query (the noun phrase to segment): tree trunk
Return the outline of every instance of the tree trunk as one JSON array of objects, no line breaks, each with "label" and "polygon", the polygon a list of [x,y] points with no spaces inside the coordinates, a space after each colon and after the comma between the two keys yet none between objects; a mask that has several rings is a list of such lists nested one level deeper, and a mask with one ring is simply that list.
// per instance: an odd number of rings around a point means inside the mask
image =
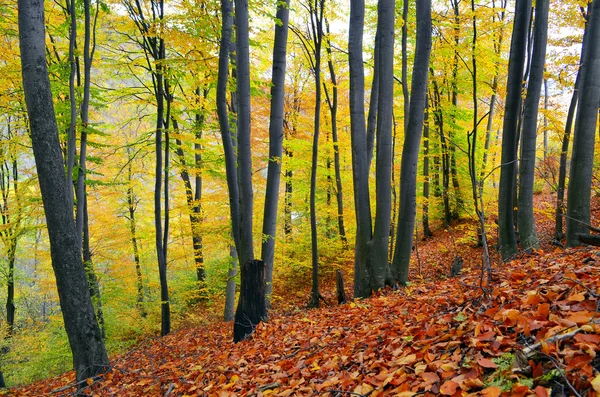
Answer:
[{"label": "tree trunk", "polygon": [[[563,218],[565,210],[564,198],[567,167],[569,142],[576,108],[579,97],[580,83],[581,79],[583,54],[587,45],[586,40],[588,36],[587,31],[588,22],[586,23],[583,36],[582,45],[582,49],[580,57],[579,68],[576,78],[573,92],[568,111],[566,120],[561,149],[559,172],[557,191],[557,198],[555,222],[554,240],[559,244],[565,236],[563,230]],[[589,5],[588,7],[587,20],[589,20]]]},{"label": "tree trunk", "polygon": [[313,70],[315,77],[315,105],[313,131],[312,158],[311,165],[310,192],[310,214],[311,236],[312,279],[312,287],[311,300],[309,304],[312,307],[318,307],[320,294],[319,290],[318,275],[319,264],[318,251],[317,221],[316,218],[316,177],[318,165],[318,155],[320,128],[321,96],[321,49],[323,37],[323,26],[324,0],[310,0],[309,5],[313,41],[314,49],[314,61]]},{"label": "tree trunk", "polygon": [[424,179],[423,186],[423,213],[422,217],[423,233],[423,238],[426,239],[433,236],[433,234],[430,229],[429,222],[429,121],[428,100],[426,97],[425,112],[424,117],[423,140],[424,149],[423,158],[423,175]]},{"label": "tree trunk", "polygon": [[509,60],[508,78],[503,129],[500,184],[498,202],[499,250],[503,260],[507,260],[513,257],[518,251],[514,227],[513,200],[513,195],[515,188],[517,149],[517,128],[520,111],[523,71],[527,46],[529,19],[529,15],[531,11],[531,0],[516,0],[515,15]]},{"label": "tree trunk", "polygon": [[357,226],[356,235],[354,269],[354,297],[369,297],[371,289],[367,264],[369,254],[369,248],[368,244],[371,238],[372,229],[368,180],[369,174],[364,105],[364,76],[363,53],[363,39],[365,8],[364,0],[350,0],[350,16],[348,46],[350,81],[349,99],[350,105],[351,136],[355,210]]},{"label": "tree trunk", "polygon": [[329,24],[326,19],[327,37],[327,44],[326,49],[328,56],[328,67],[333,87],[332,90],[332,99],[330,102],[326,89],[325,91],[330,109],[332,121],[332,137],[334,152],[334,166],[336,193],[338,231],[344,250],[348,247],[345,228],[344,219],[343,197],[341,177],[338,131],[337,124],[338,94],[337,80],[332,55]]},{"label": "tree trunk", "polygon": [[[144,293],[142,273],[141,265],[137,240],[136,221],[135,214],[137,207],[137,200],[134,194],[133,187],[131,157],[129,157],[128,165],[128,181],[127,200],[129,216],[129,222],[132,246],[133,250],[136,275],[136,288],[137,292],[136,299],[136,306],[141,316],[145,318],[147,314],[143,304],[144,300]],[[129,146],[127,149],[129,156],[131,156]]]},{"label": "tree trunk", "polygon": [[537,0],[535,12],[534,45],[527,95],[525,100],[521,139],[521,152],[519,172],[518,222],[519,234],[523,251],[534,249],[539,249],[539,241],[536,230],[533,208],[533,195],[536,153],[537,119],[542,85],[544,77],[548,22],[549,0]]},{"label": "tree trunk", "polygon": [[69,206],[69,192],[65,183],[62,155],[60,149],[46,62],[43,2],[28,0],[18,0],[20,42],[24,90],[31,130],[31,137],[50,239],[51,255],[65,327],[71,348],[77,381],[83,381],[109,369],[109,363],[99,327],[95,315],[81,256],[81,238],[77,236],[72,207]]},{"label": "tree trunk", "polygon": [[241,284],[239,302],[235,315],[234,330],[234,342],[239,342],[247,338],[254,330],[259,323],[267,320],[267,313],[265,295],[265,263],[259,260],[252,260],[244,263],[241,267]]},{"label": "tree trunk", "polygon": [[416,212],[416,184],[417,166],[420,142],[424,121],[424,111],[426,103],[428,76],[432,37],[431,24],[431,0],[423,0],[416,3],[417,17],[417,28],[416,49],[413,70],[408,128],[406,133],[402,156],[400,182],[400,208],[398,214],[397,233],[392,270],[395,280],[404,286],[408,280],[408,273],[413,240]]},{"label": "tree trunk", "polygon": [[598,111],[600,99],[600,42],[600,0],[593,0],[588,27],[588,40],[595,45],[587,45],[583,57],[583,66],[581,77],[581,87],[574,132],[573,147],[568,192],[567,219],[566,223],[567,229],[566,241],[568,246],[575,246],[581,244],[577,237],[577,233],[585,233],[590,222],[590,202],[592,175],[594,160],[595,133],[598,120]]},{"label": "tree trunk", "polygon": [[393,68],[394,46],[394,26],[395,4],[394,0],[379,0],[378,5],[378,14],[377,33],[379,41],[379,91],[377,121],[376,164],[376,203],[374,229],[370,244],[370,253],[369,262],[371,289],[376,292],[387,284],[391,285],[391,276],[388,259],[391,216],[391,187],[393,99],[394,83]]},{"label": "tree trunk", "polygon": [[230,251],[228,272],[227,276],[226,295],[224,314],[224,321],[234,321],[235,309],[236,280],[238,269],[238,260],[237,251],[234,244],[230,244]]},{"label": "tree trunk", "polygon": [[277,10],[276,17],[279,22],[275,25],[275,33],[273,49],[273,59],[271,93],[271,105],[269,129],[269,156],[263,220],[261,256],[266,268],[266,285],[267,303],[269,307],[272,290],[275,241],[277,217],[283,148],[283,130],[285,81],[289,10],[289,0],[277,3]]}]

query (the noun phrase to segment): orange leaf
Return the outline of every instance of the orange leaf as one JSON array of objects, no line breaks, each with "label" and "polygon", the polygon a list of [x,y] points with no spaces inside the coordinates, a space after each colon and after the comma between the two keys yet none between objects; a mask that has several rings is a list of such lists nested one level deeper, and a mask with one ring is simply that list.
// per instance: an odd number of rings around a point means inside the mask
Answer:
[{"label": "orange leaf", "polygon": [[567,319],[580,325],[583,324],[588,323],[591,319],[594,314],[590,312],[586,311],[582,312],[579,312],[571,314]]},{"label": "orange leaf", "polygon": [[600,335],[592,334],[578,334],[575,336],[575,340],[579,342],[586,342],[591,343],[600,344]]},{"label": "orange leaf", "polygon": [[459,385],[455,382],[451,380],[448,380],[442,385],[440,389],[440,393],[444,395],[453,395],[456,391]]},{"label": "orange leaf", "polygon": [[483,390],[482,391],[482,395],[486,397],[498,397],[501,395],[502,391],[502,389],[500,387],[496,386],[491,386]]},{"label": "orange leaf", "polygon": [[497,368],[497,365],[492,361],[486,358],[482,358],[477,362],[481,367],[488,368],[493,368],[493,369]]},{"label": "orange leaf", "polygon": [[548,397],[548,391],[545,387],[538,385],[534,390],[535,393],[537,397]]},{"label": "orange leaf", "polygon": [[583,293],[576,293],[578,294],[574,294],[568,297],[568,300],[571,301],[580,302],[585,300],[585,297]]}]

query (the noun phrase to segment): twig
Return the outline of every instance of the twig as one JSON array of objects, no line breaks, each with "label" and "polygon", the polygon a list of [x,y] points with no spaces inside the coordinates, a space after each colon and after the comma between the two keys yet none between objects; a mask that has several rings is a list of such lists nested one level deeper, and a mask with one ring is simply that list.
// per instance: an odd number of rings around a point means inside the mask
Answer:
[{"label": "twig", "polygon": [[169,386],[169,387],[164,396],[165,397],[169,397],[171,393],[175,387],[175,384],[173,383],[172,382]]},{"label": "twig", "polygon": [[275,389],[280,387],[280,383],[278,382],[274,382],[272,383],[261,386],[260,386],[256,389],[261,392],[263,392],[267,390],[270,390]]},{"label": "twig", "polygon": [[522,353],[528,358],[534,354],[544,343],[551,343],[571,338],[583,330],[580,328],[575,329],[575,330],[565,334],[558,334],[551,337],[543,341],[536,343],[525,348]]}]

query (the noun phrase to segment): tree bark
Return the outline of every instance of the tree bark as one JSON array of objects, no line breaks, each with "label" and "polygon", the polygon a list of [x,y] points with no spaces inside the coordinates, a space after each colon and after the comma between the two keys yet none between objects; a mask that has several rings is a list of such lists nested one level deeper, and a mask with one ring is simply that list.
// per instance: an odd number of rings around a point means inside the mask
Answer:
[{"label": "tree bark", "polygon": [[549,0],[537,0],[535,11],[534,44],[527,95],[525,100],[521,139],[521,152],[519,172],[518,223],[520,240],[523,250],[539,249],[539,241],[536,230],[533,209],[533,195],[536,152],[537,122],[542,83],[544,82],[544,76],[548,23]]},{"label": "tree bark", "polygon": [[259,323],[267,320],[267,313],[265,295],[265,263],[259,260],[252,260],[244,263],[241,267],[241,284],[239,302],[235,315],[234,330],[234,342],[239,342],[247,338],[254,330]]},{"label": "tree bark", "polygon": [[318,164],[318,155],[320,128],[321,96],[321,51],[323,36],[324,0],[310,0],[309,5],[312,33],[312,37],[314,48],[314,59],[313,70],[315,78],[315,104],[313,128],[312,158],[311,165],[310,192],[310,204],[311,246],[312,270],[312,287],[311,300],[309,304],[312,307],[318,307],[320,295],[318,277],[319,262],[316,211],[316,179]]},{"label": "tree bark", "polygon": [[423,186],[423,213],[422,217],[423,233],[423,238],[426,239],[433,236],[432,232],[429,225],[429,121],[428,100],[426,97],[425,112],[424,117],[423,140],[424,149],[423,158],[423,175],[424,179]]},{"label": "tree bark", "polygon": [[350,103],[351,136],[355,210],[357,226],[356,235],[354,267],[354,297],[368,297],[371,290],[367,262],[369,254],[368,245],[371,238],[372,228],[370,209],[370,202],[368,182],[369,171],[365,122],[364,95],[363,35],[364,28],[365,6],[364,0],[350,0],[350,14],[348,48],[350,79],[349,99]]},{"label": "tree bark", "polygon": [[24,89],[31,130],[31,137],[50,239],[51,255],[64,322],[72,353],[77,382],[83,381],[107,370],[109,363],[99,327],[95,315],[81,256],[81,238],[77,236],[72,208],[68,204],[69,193],[65,181],[62,156],[58,139],[58,133],[46,63],[43,1],[37,0],[19,0],[18,5],[21,57]]},{"label": "tree bark", "polygon": [[332,96],[331,101],[326,89],[325,91],[331,114],[331,120],[332,137],[334,152],[334,170],[336,191],[335,191],[337,206],[337,213],[338,233],[344,249],[348,247],[345,228],[344,219],[343,194],[341,178],[339,144],[337,122],[338,98],[338,93],[337,80],[332,55],[329,24],[326,19],[327,38],[326,39],[326,51],[328,55],[328,67],[330,74],[330,78],[333,86],[332,91]]},{"label": "tree bark", "polygon": [[503,260],[507,260],[513,257],[518,251],[514,227],[513,194],[516,188],[515,184],[517,153],[517,127],[520,115],[522,82],[528,36],[529,17],[531,10],[531,0],[516,0],[515,15],[509,60],[507,91],[505,105],[501,162],[501,171],[498,204],[499,250]]},{"label": "tree bark", "polygon": [[404,286],[408,280],[408,274],[413,241],[416,212],[416,184],[417,166],[420,142],[424,121],[424,111],[426,104],[429,65],[432,40],[431,23],[431,0],[423,0],[416,3],[417,17],[417,43],[413,69],[408,127],[406,132],[402,156],[400,182],[400,208],[398,212],[397,234],[392,269],[394,279]]},{"label": "tree bark", "polygon": [[578,246],[580,242],[577,237],[577,233],[585,233],[590,222],[590,203],[591,187],[594,158],[595,135],[598,118],[598,111],[600,103],[600,45],[600,0],[593,0],[588,28],[588,41],[595,44],[585,46],[583,57],[583,66],[579,102],[575,124],[568,193],[567,208],[567,234],[566,238],[567,246]]},{"label": "tree bark", "polygon": [[270,300],[272,292],[273,273],[277,215],[281,174],[281,167],[283,151],[283,132],[285,81],[289,12],[289,0],[277,3],[276,19],[280,22],[276,23],[274,38],[271,95],[271,105],[269,129],[269,157],[265,198],[262,237],[261,257],[266,267],[266,283],[267,305],[270,306]]},{"label": "tree bark", "polygon": [[[555,222],[554,240],[559,244],[565,236],[563,229],[563,216],[566,208],[564,202],[565,186],[567,169],[568,153],[571,132],[575,115],[579,94],[582,68],[583,54],[586,48],[587,28],[588,24],[586,21],[582,43],[582,49],[580,57],[579,68],[576,78],[573,92],[569,107],[563,136],[559,166],[559,171],[557,191],[557,198]],[[588,4],[588,12],[584,16],[588,22],[590,8]]]}]

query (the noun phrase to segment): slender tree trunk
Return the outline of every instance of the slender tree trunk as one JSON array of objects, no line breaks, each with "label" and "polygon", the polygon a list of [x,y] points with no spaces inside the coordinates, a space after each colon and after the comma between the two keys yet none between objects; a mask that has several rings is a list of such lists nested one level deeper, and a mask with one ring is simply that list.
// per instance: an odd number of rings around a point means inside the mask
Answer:
[{"label": "slender tree trunk", "polygon": [[275,25],[275,33],[273,49],[272,83],[271,88],[271,105],[269,129],[269,160],[267,174],[267,183],[265,197],[262,237],[261,256],[265,266],[267,305],[269,307],[272,290],[276,227],[281,173],[281,168],[283,149],[283,132],[285,80],[289,11],[289,0],[278,3],[276,17],[279,22]]},{"label": "slender tree trunk", "polygon": [[376,291],[391,283],[391,275],[388,262],[389,238],[391,218],[391,179],[392,157],[393,97],[394,85],[393,73],[395,0],[379,0],[378,5],[378,13],[377,34],[379,38],[380,47],[379,58],[379,91],[377,121],[376,164],[376,210],[373,234],[370,244],[370,274],[371,290]]},{"label": "slender tree trunk", "polygon": [[237,170],[238,174],[240,218],[239,225],[239,245],[237,249],[241,264],[254,260],[253,237],[253,198],[252,175],[251,143],[250,136],[251,129],[250,86],[249,36],[248,0],[235,0],[236,51],[236,88],[238,105],[237,132]]},{"label": "slender tree trunk", "polygon": [[14,300],[15,286],[14,281],[15,259],[16,250],[17,246],[17,242],[15,238],[12,238],[7,252],[8,271],[7,274],[7,289],[6,312],[6,320],[8,328],[7,332],[8,336],[12,336],[14,331],[15,319],[15,307]]},{"label": "slender tree trunk", "polygon": [[367,136],[367,158],[369,170],[371,166],[374,152],[378,110],[379,100],[380,78],[380,69],[379,71],[380,63],[379,61],[380,57],[380,47],[381,47],[379,34],[376,32],[373,60],[373,78],[371,86],[368,115],[367,118],[367,128],[366,132]]},{"label": "slender tree trunk", "polygon": [[417,19],[417,43],[413,71],[408,128],[406,133],[402,156],[400,182],[400,209],[398,213],[397,234],[392,269],[395,280],[404,286],[408,280],[408,273],[413,240],[416,212],[416,182],[417,166],[420,142],[424,121],[424,111],[426,103],[428,76],[432,37],[431,26],[431,0],[421,0],[416,3]]},{"label": "slender tree trunk", "polygon": [[402,66],[402,88],[404,109],[404,113],[403,117],[404,121],[403,125],[404,127],[403,131],[406,133],[408,126],[408,119],[410,103],[408,77],[408,57],[407,53],[408,27],[409,0],[403,0],[403,6],[402,17],[403,19],[401,43],[402,63],[401,68]]},{"label": "slender tree trunk", "polygon": [[587,45],[584,50],[579,103],[575,123],[573,146],[568,192],[566,225],[567,229],[566,241],[568,246],[576,246],[581,244],[577,237],[577,233],[587,233],[590,222],[590,201],[596,127],[598,122],[598,109],[600,102],[600,45],[600,0],[594,0],[591,7],[590,18],[588,25],[587,40],[595,45]]},{"label": "slender tree trunk", "polygon": [[444,130],[444,118],[443,109],[441,103],[441,94],[437,83],[433,77],[433,71],[431,68],[430,73],[432,77],[433,92],[434,118],[437,126],[438,134],[440,139],[441,155],[442,181],[442,196],[444,212],[444,222],[445,226],[449,226],[452,220],[452,216],[450,207],[449,198],[450,170],[450,156]]},{"label": "slender tree trunk", "polygon": [[528,35],[529,15],[531,11],[531,0],[516,0],[515,15],[509,60],[508,80],[505,107],[501,164],[501,171],[498,204],[499,248],[503,260],[508,260],[518,252],[514,227],[513,196],[515,186],[517,151],[517,129],[520,111],[522,82]]},{"label": "slender tree trunk", "polygon": [[224,321],[233,321],[235,316],[235,308],[236,282],[236,278],[238,270],[238,258],[237,251],[234,244],[230,244],[229,266],[228,269],[226,291],[226,297],[224,313]]},{"label": "slender tree trunk", "polygon": [[534,38],[534,47],[529,81],[524,110],[522,129],[521,154],[519,172],[519,196],[518,201],[519,213],[518,222],[520,239],[523,251],[539,248],[539,240],[536,232],[533,205],[533,195],[536,152],[537,122],[542,83],[544,82],[544,77],[547,36],[549,0],[536,0]]},{"label": "slender tree trunk", "polygon": [[[334,152],[334,167],[336,192],[338,232],[344,249],[347,249],[348,245],[346,236],[344,220],[343,195],[341,178],[339,144],[337,123],[338,93],[337,80],[332,55],[329,24],[326,19],[327,39],[326,44],[326,49],[328,56],[328,68],[333,86],[332,91],[332,96],[331,101],[325,88],[325,92],[330,110],[332,122],[332,136]],[[323,84],[324,88],[327,86]]]},{"label": "slender tree trunk", "polygon": [[[132,159],[130,156],[128,166],[128,181],[127,200],[129,216],[129,222],[132,246],[133,250],[136,275],[136,288],[137,292],[136,301],[136,305],[141,316],[145,318],[147,314],[143,305],[144,299],[144,292],[142,272],[140,259],[137,239],[136,220],[135,213],[137,209],[137,199],[135,196],[133,189],[132,167],[131,163]],[[128,149],[128,155],[131,156],[129,147]]]},{"label": "slender tree trunk", "polygon": [[351,134],[355,213],[357,225],[355,249],[354,272],[354,297],[365,297],[370,295],[371,290],[367,263],[369,255],[369,248],[368,244],[371,238],[372,228],[370,208],[370,201],[368,183],[369,170],[364,105],[364,76],[363,53],[363,39],[365,8],[364,0],[350,0],[350,16],[348,46],[350,77],[350,89],[349,94],[350,106]]},{"label": "slender tree trunk", "polygon": [[316,177],[318,165],[318,153],[320,129],[321,97],[321,50],[323,38],[323,26],[324,0],[311,0],[309,4],[314,50],[314,67],[313,71],[315,76],[315,105],[313,131],[312,160],[311,165],[310,192],[310,213],[311,235],[312,279],[312,290],[310,306],[315,307],[319,307],[319,300],[320,296],[318,278],[319,261],[318,252],[317,219],[316,221]]},{"label": "slender tree trunk", "polygon": [[[580,57],[579,68],[574,85],[574,89],[568,110],[562,142],[560,159],[558,183],[557,188],[557,197],[554,239],[559,244],[565,236],[563,230],[563,220],[565,209],[564,197],[567,168],[569,142],[579,95],[581,77],[583,65],[582,64],[583,56],[587,43],[587,28],[588,24],[586,22],[582,43],[582,49]],[[589,17],[589,5],[588,7],[587,19]]]},{"label": "slender tree trunk", "polygon": [[21,56],[24,90],[30,124],[32,142],[50,241],[52,263],[55,273],[60,304],[71,349],[77,381],[83,381],[109,369],[109,363],[99,327],[95,315],[81,256],[81,238],[77,236],[73,214],[73,209],[69,205],[69,190],[64,182],[65,178],[56,122],[46,63],[43,1],[19,0],[18,8]]},{"label": "slender tree trunk", "polygon": [[424,151],[423,156],[423,175],[424,179],[423,186],[423,213],[422,217],[423,233],[423,238],[426,239],[433,236],[429,224],[429,152],[429,122],[428,99],[426,98],[424,119],[423,138]]}]

